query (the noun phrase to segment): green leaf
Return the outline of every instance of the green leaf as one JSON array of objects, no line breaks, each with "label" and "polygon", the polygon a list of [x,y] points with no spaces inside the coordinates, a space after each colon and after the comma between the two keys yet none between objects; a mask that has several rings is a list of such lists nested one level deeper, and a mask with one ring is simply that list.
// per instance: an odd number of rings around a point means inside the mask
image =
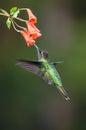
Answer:
[{"label": "green leaf", "polygon": [[6,21],[6,24],[9,29],[10,29],[11,25],[11,21],[9,17]]},{"label": "green leaf", "polygon": [[1,9],[1,12],[5,14],[7,14],[9,13],[5,10]]},{"label": "green leaf", "polygon": [[14,7],[10,9],[10,14],[12,15],[17,11],[17,7]]},{"label": "green leaf", "polygon": [[20,11],[18,10],[13,14],[13,18],[16,18],[18,15]]},{"label": "green leaf", "polygon": [[14,19],[15,18],[18,16],[19,12],[18,8],[16,7],[14,7],[10,9],[10,13]]}]

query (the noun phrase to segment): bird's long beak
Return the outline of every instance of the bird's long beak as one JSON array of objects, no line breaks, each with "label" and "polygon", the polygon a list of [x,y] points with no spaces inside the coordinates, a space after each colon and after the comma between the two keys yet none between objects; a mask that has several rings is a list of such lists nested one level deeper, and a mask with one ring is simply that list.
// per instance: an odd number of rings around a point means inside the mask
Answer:
[{"label": "bird's long beak", "polygon": [[37,50],[39,49],[37,45],[35,43],[34,45]]},{"label": "bird's long beak", "polygon": [[35,43],[34,45],[37,50],[38,58],[40,61],[40,50],[41,50]]}]

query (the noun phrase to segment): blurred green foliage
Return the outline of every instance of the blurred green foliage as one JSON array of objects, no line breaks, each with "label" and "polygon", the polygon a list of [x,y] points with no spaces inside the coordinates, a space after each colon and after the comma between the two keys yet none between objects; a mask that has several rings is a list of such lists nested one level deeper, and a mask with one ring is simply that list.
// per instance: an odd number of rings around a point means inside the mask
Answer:
[{"label": "blurred green foliage", "polygon": [[15,6],[20,7],[26,7],[31,8],[36,16],[37,16],[38,20],[37,26],[42,32],[43,36],[37,40],[37,45],[41,48],[48,51],[50,56],[51,60],[56,61],[60,61],[64,60],[64,63],[59,65],[56,67],[60,74],[65,88],[68,92],[70,96],[71,100],[68,102],[64,100],[54,87],[48,85],[40,78],[35,75],[24,70],[16,66],[16,59],[20,58],[33,59],[37,60],[37,54],[35,49],[33,46],[28,48],[23,38],[11,28],[9,31],[5,25],[5,19],[0,15],[0,130],[34,130],[58,130],[81,130],[86,129],[86,83],[85,79],[86,75],[86,9],[85,5],[86,5],[84,0],[80,1],[74,0],[67,1],[69,0],[62,1],[56,0],[23,0],[19,1],[15,0],[10,0],[8,1],[4,0],[0,2],[0,8],[6,9],[7,11],[11,8]]}]

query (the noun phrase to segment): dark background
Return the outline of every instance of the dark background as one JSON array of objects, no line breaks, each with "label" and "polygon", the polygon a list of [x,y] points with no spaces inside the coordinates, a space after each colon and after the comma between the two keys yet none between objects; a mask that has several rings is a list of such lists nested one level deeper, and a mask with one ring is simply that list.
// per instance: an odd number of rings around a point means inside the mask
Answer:
[{"label": "dark background", "polygon": [[0,2],[0,8],[6,9],[8,12],[11,7],[16,6],[20,8],[23,7],[27,7],[31,9],[37,17],[38,19],[37,27],[42,31],[42,37],[37,40],[37,45],[41,48],[48,51],[51,61],[64,61],[64,63],[57,65],[56,69],[57,68],[60,74],[65,88],[69,94],[71,101],[65,101],[64,99],[58,92],[54,87],[48,85],[40,78],[33,74],[26,71],[15,65],[16,63],[16,59],[20,58],[33,59],[37,60],[37,55],[36,50],[33,46],[28,48],[22,36],[14,31],[12,27],[11,30],[8,30],[5,24],[6,18],[0,16],[0,130],[86,130],[86,5],[84,0],[25,0],[4,0]]}]

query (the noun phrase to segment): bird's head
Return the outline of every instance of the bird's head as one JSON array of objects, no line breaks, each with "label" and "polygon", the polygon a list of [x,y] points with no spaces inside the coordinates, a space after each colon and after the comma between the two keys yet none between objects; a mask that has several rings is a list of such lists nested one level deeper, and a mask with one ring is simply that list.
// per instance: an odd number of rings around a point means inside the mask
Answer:
[{"label": "bird's head", "polygon": [[40,58],[43,58],[48,59],[48,52],[43,50],[39,48],[38,52],[39,50],[39,54]]},{"label": "bird's head", "polygon": [[40,60],[42,58],[48,59],[48,52],[43,50],[36,45],[34,46],[36,47],[38,54],[38,59]]}]

